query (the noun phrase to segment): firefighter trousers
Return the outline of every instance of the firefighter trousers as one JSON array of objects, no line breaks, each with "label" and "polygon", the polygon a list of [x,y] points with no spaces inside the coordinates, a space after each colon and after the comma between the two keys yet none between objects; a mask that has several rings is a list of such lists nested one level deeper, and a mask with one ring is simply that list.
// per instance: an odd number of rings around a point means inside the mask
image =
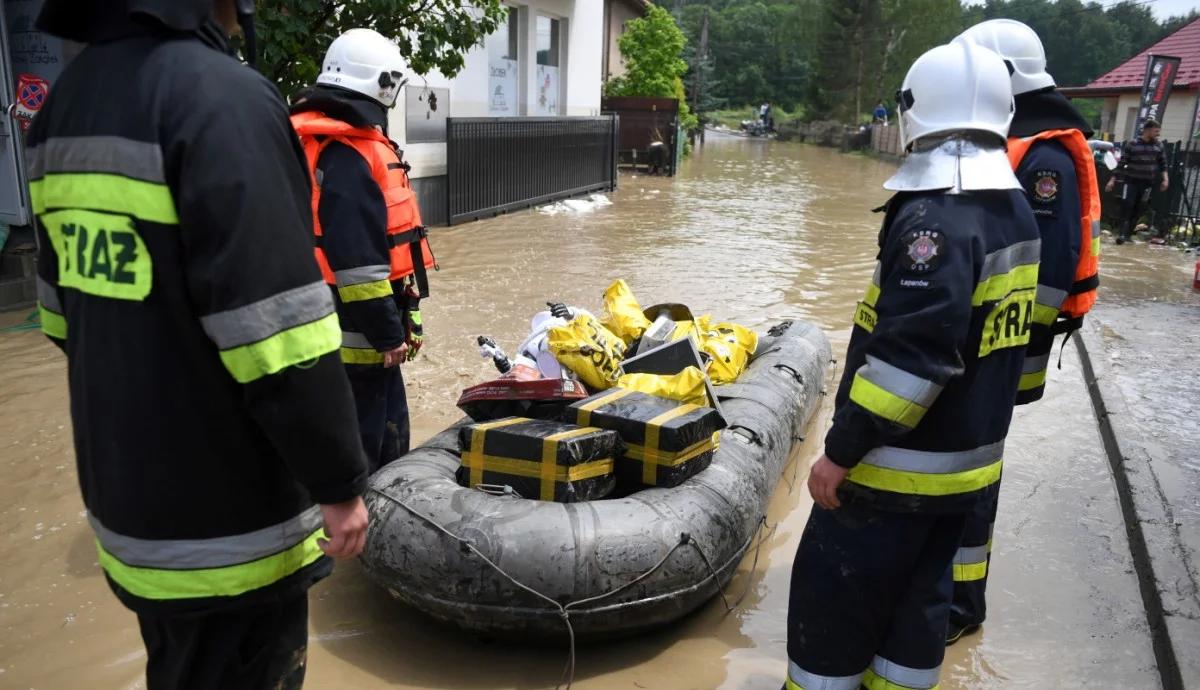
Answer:
[{"label": "firefighter trousers", "polygon": [[410,424],[405,387],[401,367],[385,368],[379,365],[366,365],[346,364],[346,368],[355,401],[360,434],[371,474],[408,452],[410,444]]},{"label": "firefighter trousers", "polygon": [[986,602],[985,595],[991,557],[993,531],[998,507],[998,492],[994,492],[990,500],[980,502],[976,510],[967,516],[961,543],[955,555],[953,568],[954,592],[950,615],[949,636],[955,638],[964,631],[982,625],[986,617]]},{"label": "firefighter trousers", "polygon": [[307,591],[280,598],[243,606],[234,606],[216,611],[161,615],[139,614],[138,621],[148,657],[146,672],[148,690],[300,690],[305,676],[308,608]]},{"label": "firefighter trousers", "polygon": [[952,589],[952,562],[962,534],[966,515],[932,515],[878,511],[862,504],[847,504],[833,512],[814,506],[793,564],[788,617],[788,645],[789,667],[787,690],[857,690],[860,685],[871,690],[906,688],[925,689],[937,687],[943,657]]}]

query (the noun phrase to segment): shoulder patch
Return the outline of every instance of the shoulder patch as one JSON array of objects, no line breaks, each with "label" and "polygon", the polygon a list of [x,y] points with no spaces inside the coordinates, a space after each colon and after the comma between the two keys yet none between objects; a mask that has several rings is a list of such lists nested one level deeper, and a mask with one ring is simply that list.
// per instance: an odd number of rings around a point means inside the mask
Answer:
[{"label": "shoulder patch", "polygon": [[940,263],[942,257],[944,244],[944,236],[939,230],[922,230],[910,231],[901,239],[906,249],[906,256],[902,263],[905,270],[913,273],[922,274],[934,271]]},{"label": "shoulder patch", "polygon": [[1036,170],[1033,176],[1034,182],[1031,191],[1031,202],[1043,204],[1049,204],[1058,200],[1059,194],[1060,172],[1053,170]]}]

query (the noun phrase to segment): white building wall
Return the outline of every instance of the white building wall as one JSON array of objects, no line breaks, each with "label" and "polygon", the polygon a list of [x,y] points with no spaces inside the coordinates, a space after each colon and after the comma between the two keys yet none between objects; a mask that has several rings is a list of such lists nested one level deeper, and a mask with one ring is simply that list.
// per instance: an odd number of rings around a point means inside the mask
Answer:
[{"label": "white building wall", "polygon": [[[1181,141],[1187,138],[1199,91],[1190,91],[1176,90],[1171,93],[1162,122],[1163,127],[1160,139],[1165,142]],[[1140,102],[1140,93],[1122,94],[1116,102],[1115,125],[1111,130],[1116,140],[1121,141],[1127,139],[1132,129],[1130,115],[1136,120],[1136,110]]]},{"label": "white building wall", "polygon": [[[536,16],[542,14],[560,20],[563,46],[559,69],[561,89],[559,116],[594,116],[600,114],[604,29],[603,0],[519,0],[507,4],[520,10],[518,49],[520,55],[519,114],[525,116],[536,112],[537,89],[533,88],[537,75],[536,44]],[[486,44],[481,44],[466,54],[464,68],[451,80],[438,73],[411,77],[407,88],[448,88],[450,92],[448,117],[489,117],[489,56]],[[417,178],[444,175],[446,171],[446,144],[407,144],[403,96],[389,116],[389,134],[404,150],[406,160],[413,166],[412,177]]]}]

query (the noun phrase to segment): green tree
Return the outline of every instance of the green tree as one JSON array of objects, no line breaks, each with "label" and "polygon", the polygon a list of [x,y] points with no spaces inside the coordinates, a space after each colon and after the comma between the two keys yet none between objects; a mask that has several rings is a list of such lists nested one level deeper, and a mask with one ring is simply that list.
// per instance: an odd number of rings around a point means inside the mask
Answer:
[{"label": "green tree", "polygon": [[260,68],[287,96],[312,83],[319,72],[325,49],[338,35],[351,28],[370,28],[395,40],[414,71],[421,75],[435,68],[450,78],[462,69],[466,53],[498,28],[507,13],[499,0],[259,0],[257,19],[260,36]]},{"label": "green tree", "polygon": [[660,7],[651,5],[645,16],[627,22],[625,33],[619,38],[618,45],[626,67],[626,73],[609,81],[604,91],[609,95],[668,98],[677,98],[680,103],[680,124],[689,131],[698,125],[698,120],[688,107],[682,77],[687,69],[687,62],[681,57],[687,40],[670,13]]}]

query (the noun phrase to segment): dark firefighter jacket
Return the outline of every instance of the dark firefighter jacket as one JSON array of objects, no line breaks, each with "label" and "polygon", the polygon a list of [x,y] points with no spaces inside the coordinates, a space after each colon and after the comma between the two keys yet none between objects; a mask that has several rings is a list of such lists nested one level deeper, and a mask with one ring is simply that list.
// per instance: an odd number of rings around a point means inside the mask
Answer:
[{"label": "dark firefighter jacket", "polygon": [[826,439],[826,455],[851,471],[841,491],[848,499],[870,501],[883,510],[934,512],[965,512],[990,495],[1000,478],[1003,450],[1029,332],[1036,289],[1040,244],[1037,227],[1022,191],[1014,189],[952,195],[939,192],[897,194],[890,202],[880,237],[879,264],[865,297],[858,305],[832,425]]},{"label": "dark firefighter jacket", "polygon": [[[316,166],[321,188],[318,215],[323,231],[322,246],[332,271],[339,272],[381,266],[386,274],[391,249],[387,238],[388,210],[383,193],[363,156],[349,146],[334,141],[322,150]],[[405,343],[408,328],[419,327],[419,297],[412,276],[394,282],[384,294],[357,294],[350,290],[333,292],[343,331],[342,359],[347,364],[377,366],[383,362],[383,353]],[[291,114],[318,112],[358,127],[386,126],[386,113],[380,105],[366,97],[329,87],[316,86],[300,94]],[[418,322],[411,324],[413,314]]]},{"label": "dark firefighter jacket", "polygon": [[28,139],[32,202],[38,219],[40,305],[44,330],[66,353],[79,479],[104,570],[118,595],[135,611],[157,612],[213,608],[307,586],[330,570],[318,547],[322,518],[315,503],[345,502],[364,491],[366,470],[350,390],[338,357],[340,334],[332,300],[313,259],[310,202],[304,162],[279,94],[266,79],[228,55],[225,40],[214,24],[187,34],[132,23],[108,40],[95,42],[67,67],[31,128]]}]

